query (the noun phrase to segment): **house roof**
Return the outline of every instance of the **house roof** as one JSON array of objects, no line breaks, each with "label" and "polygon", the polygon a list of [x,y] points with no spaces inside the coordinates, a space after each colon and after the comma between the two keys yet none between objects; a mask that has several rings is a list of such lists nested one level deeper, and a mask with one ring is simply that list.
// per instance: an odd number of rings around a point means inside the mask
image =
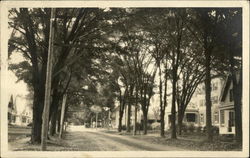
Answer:
[{"label": "house roof", "polygon": [[228,75],[226,79],[226,81],[223,86],[221,93],[220,100],[222,102],[224,102],[228,91],[230,87],[230,84],[232,79],[230,75]]},{"label": "house roof", "polygon": [[230,85],[232,81],[232,79],[231,75],[228,75],[222,89],[220,99],[221,102],[224,102],[226,98],[227,94],[228,90],[229,92]]}]

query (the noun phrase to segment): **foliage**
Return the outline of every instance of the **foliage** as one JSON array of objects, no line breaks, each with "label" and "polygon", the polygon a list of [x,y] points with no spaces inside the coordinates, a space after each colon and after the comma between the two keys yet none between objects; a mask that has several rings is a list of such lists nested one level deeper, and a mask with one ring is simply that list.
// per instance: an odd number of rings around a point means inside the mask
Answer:
[{"label": "foliage", "polygon": [[151,125],[153,130],[160,130],[160,123],[158,122],[153,122],[155,123],[151,123],[153,124]]}]

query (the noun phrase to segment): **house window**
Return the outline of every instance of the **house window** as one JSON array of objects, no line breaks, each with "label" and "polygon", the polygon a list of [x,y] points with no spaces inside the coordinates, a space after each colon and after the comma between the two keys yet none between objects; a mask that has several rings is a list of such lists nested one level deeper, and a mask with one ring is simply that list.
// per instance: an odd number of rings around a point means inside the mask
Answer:
[{"label": "house window", "polygon": [[13,122],[16,122],[16,116],[13,116]]},{"label": "house window", "polygon": [[26,117],[22,117],[22,122],[25,123],[26,123]]},{"label": "house window", "polygon": [[230,93],[229,96],[230,94],[229,99],[231,103],[233,100],[233,91],[234,90],[230,89]]},{"label": "house window", "polygon": [[200,106],[204,106],[204,100],[200,100]]},{"label": "house window", "polygon": [[212,84],[212,91],[216,91],[218,88],[218,83],[216,82]]},{"label": "house window", "polygon": [[204,114],[200,114],[200,123],[203,124],[204,124]]},{"label": "house window", "polygon": [[224,114],[224,110],[221,110],[220,113],[220,124],[223,125],[224,125],[225,121]]},{"label": "house window", "polygon": [[230,127],[235,126],[235,122],[234,119],[235,115],[234,117],[234,113],[235,112],[231,111],[229,113],[229,125]]},{"label": "house window", "polygon": [[218,112],[215,112],[214,115],[214,123],[218,123],[219,119],[218,114]]},{"label": "house window", "polygon": [[211,98],[213,104],[217,104],[218,102],[218,96],[215,96]]},{"label": "house window", "polygon": [[186,114],[187,123],[188,122],[195,122],[195,114],[193,113],[190,113]]},{"label": "house window", "polygon": [[11,121],[11,115],[8,111],[8,120]]}]

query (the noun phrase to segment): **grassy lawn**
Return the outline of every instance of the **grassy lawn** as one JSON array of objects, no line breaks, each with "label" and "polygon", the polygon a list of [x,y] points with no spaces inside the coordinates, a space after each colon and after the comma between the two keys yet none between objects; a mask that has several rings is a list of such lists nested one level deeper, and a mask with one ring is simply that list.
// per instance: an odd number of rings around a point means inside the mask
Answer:
[{"label": "grassy lawn", "polygon": [[[30,137],[26,137],[15,141],[9,142],[9,150],[16,151],[40,151],[41,149],[41,145],[39,144],[31,144],[30,141]],[[47,150],[50,151],[76,151],[76,148],[63,139],[59,139],[57,135],[49,138],[51,139],[47,141]]]},{"label": "grassy lawn", "polygon": [[241,151],[242,149],[242,145],[235,142],[234,142],[232,137],[228,137],[217,135],[219,134],[214,134],[214,137],[213,142],[210,142],[206,141],[206,137],[205,133],[194,132],[184,133],[180,136],[181,135],[177,135],[177,139],[171,139],[170,137],[170,133],[166,131],[166,137],[164,138],[160,137],[160,131],[157,131],[149,130],[147,135],[142,135],[142,133],[135,136],[132,135],[132,133],[127,133],[124,131],[120,133],[119,133],[115,131],[106,131],[109,133],[116,133],[120,135],[127,135],[132,137],[135,139],[142,139],[147,141],[150,143],[161,144],[171,146],[178,147],[189,150],[198,151]]},{"label": "grassy lawn", "polygon": [[14,125],[9,125],[8,128],[8,141],[11,142],[22,138],[29,137],[30,137],[31,133],[31,127],[18,126]]}]

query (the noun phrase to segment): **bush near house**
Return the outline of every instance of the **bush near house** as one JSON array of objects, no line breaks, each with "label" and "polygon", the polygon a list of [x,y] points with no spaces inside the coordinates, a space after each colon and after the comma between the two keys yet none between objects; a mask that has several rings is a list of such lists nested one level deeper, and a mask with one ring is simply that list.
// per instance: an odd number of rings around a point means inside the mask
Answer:
[{"label": "bush near house", "polygon": [[151,124],[152,129],[155,130],[160,130],[160,123],[159,122],[155,122]]},{"label": "bush near house", "polygon": [[187,128],[188,132],[194,132],[195,128],[194,123],[193,125],[192,123],[188,125]]},{"label": "bush near house", "polygon": [[195,126],[195,131],[199,133],[202,131],[202,127],[200,126],[196,127]]},{"label": "bush near house", "polygon": [[[212,129],[213,133],[218,134],[219,134],[219,127],[215,126],[212,126]],[[206,127],[207,126],[203,127],[203,132],[206,132]]]},{"label": "bush near house", "polygon": [[[182,127],[182,132],[187,132],[188,128],[189,127],[185,124],[183,124]],[[178,127],[178,126],[177,125],[177,127]]]},{"label": "bush near house", "polygon": [[137,130],[143,130],[143,125],[142,124],[137,122],[136,125]]},{"label": "bush near house", "polygon": [[127,129],[126,125],[122,125],[121,129],[124,130],[126,130]]}]

